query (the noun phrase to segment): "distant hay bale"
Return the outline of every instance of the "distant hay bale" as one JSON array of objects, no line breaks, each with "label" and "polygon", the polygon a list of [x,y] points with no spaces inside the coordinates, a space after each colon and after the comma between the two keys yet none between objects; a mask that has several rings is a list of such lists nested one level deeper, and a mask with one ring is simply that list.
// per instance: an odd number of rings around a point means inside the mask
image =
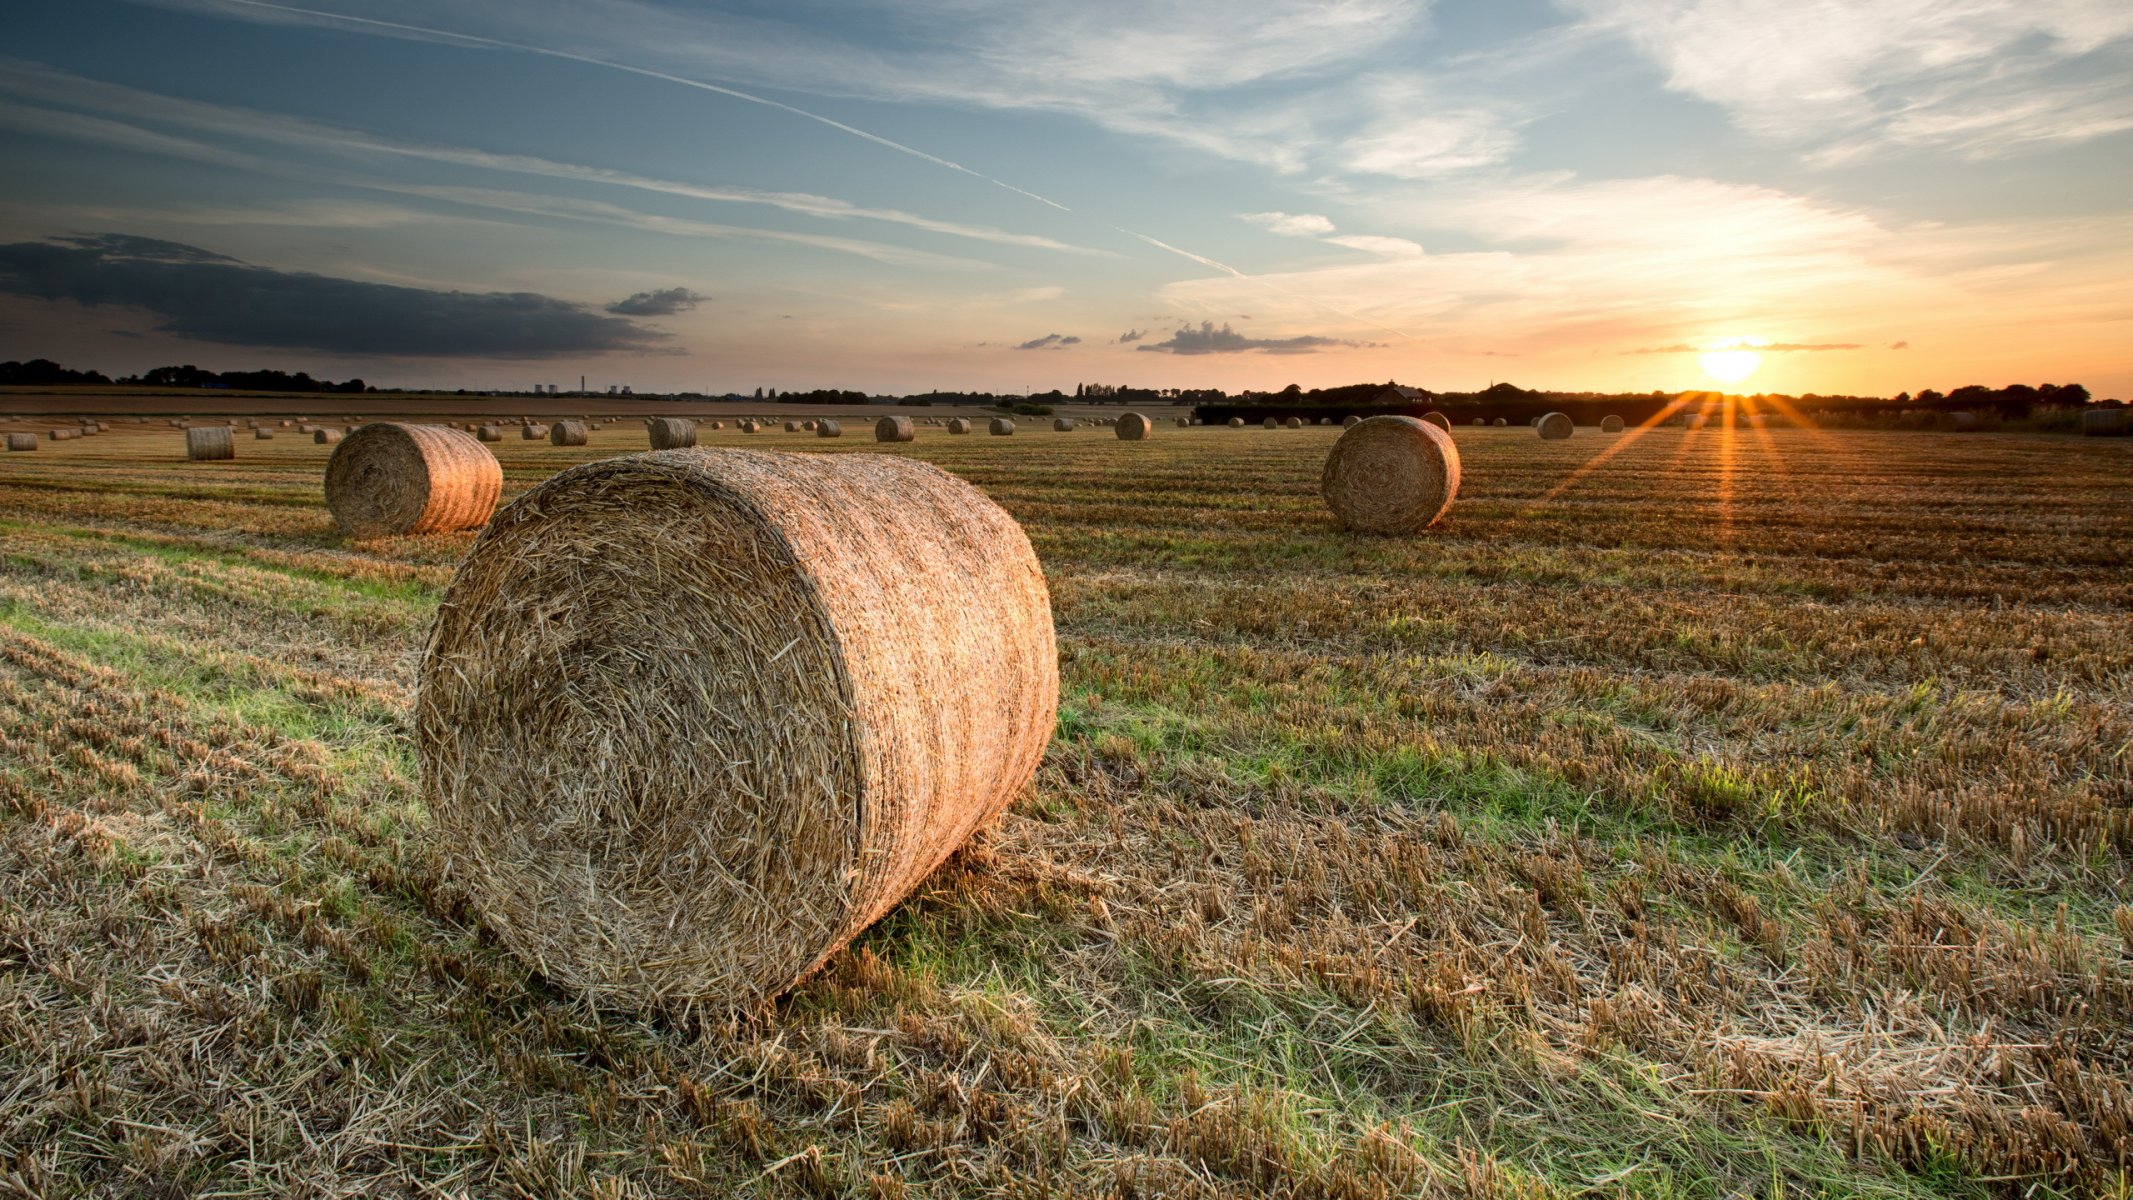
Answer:
[{"label": "distant hay bale", "polygon": [[1016,423],[1007,417],[995,417],[990,420],[988,430],[989,434],[993,436],[1012,436],[1016,430]]},{"label": "distant hay bale", "polygon": [[484,924],[523,961],[597,1005],[637,1010],[748,1010],[786,990],[895,906],[1030,784],[1056,723],[1057,653],[1044,575],[1022,529],[979,490],[932,466],[902,456],[773,454],[732,450],[637,454],[562,471],[496,516],[446,589],[420,670],[414,723],[423,794],[439,844]]},{"label": "distant hay bale", "polygon": [[1540,418],[1536,425],[1539,436],[1545,440],[1559,440],[1571,437],[1574,430],[1572,419],[1562,412],[1551,412]]},{"label": "distant hay bale", "polygon": [[1460,456],[1450,435],[1432,422],[1404,416],[1376,416],[1346,428],[1327,457],[1321,476],[1321,495],[1345,528],[1364,533],[1401,534],[1418,532],[1439,520],[1451,506],[1460,485]]},{"label": "distant hay bale", "polygon": [[1264,428],[1269,429],[1275,429],[1279,427],[1280,423],[1278,419],[1272,416],[1264,417],[1261,423]]},{"label": "distant hay bale", "polygon": [[1978,415],[1974,412],[1962,411],[1951,414],[1954,427],[1961,431],[1973,431],[1979,428]]},{"label": "distant hay bale", "polygon": [[482,442],[501,442],[503,436],[500,426],[491,424],[482,424],[476,430],[477,439]]},{"label": "distant hay bale", "polygon": [[1289,429],[1299,429],[1303,427],[1303,422],[1301,418],[1292,416],[1286,419],[1281,423],[1283,427]]},{"label": "distant hay bale", "polygon": [[1476,417],[1471,420],[1471,425],[1475,427],[1485,427],[1487,422],[1484,418]]},{"label": "distant hay bale", "polygon": [[841,437],[841,425],[837,420],[824,418],[817,422],[815,431],[818,438],[836,438]]},{"label": "distant hay bale", "polygon": [[[235,458],[234,440],[228,426],[201,426],[186,429],[186,447],[188,460],[198,461],[229,460]],[[54,431],[55,437],[61,431]]]},{"label": "distant hay bale", "polygon": [[1192,424],[1190,417],[1176,417],[1174,423],[1176,428],[1190,428]]},{"label": "distant hay bale", "polygon": [[1493,418],[1492,425],[1495,427],[1505,427],[1508,423],[1506,418],[1501,417]]},{"label": "distant hay bale", "polygon": [[1073,419],[1064,417],[1057,417],[1053,423],[1053,430],[1061,432],[1071,432],[1077,427]]},{"label": "distant hay bale", "polygon": [[313,437],[314,444],[331,445],[339,443],[344,437],[343,431],[339,429],[326,427],[319,427],[314,430]]},{"label": "distant hay bale", "polygon": [[528,424],[521,427],[521,439],[530,441],[547,439],[550,435],[550,427],[542,424]]},{"label": "distant hay bale", "polygon": [[1614,415],[1609,415],[1602,418],[1600,425],[1601,431],[1607,433],[1621,433],[1626,425],[1621,417]]},{"label": "distant hay bale", "polygon": [[713,420],[705,423],[709,429],[716,431],[723,430],[724,426],[724,422],[719,420]]},{"label": "distant hay bale", "polygon": [[794,420],[788,420],[783,423],[784,432],[791,433],[799,432],[801,427],[799,422]]},{"label": "distant hay bale", "polygon": [[75,440],[79,435],[76,429],[62,429],[56,428],[49,431],[47,436],[53,441]]},{"label": "distant hay bale", "polygon": [[1235,428],[1241,428],[1245,426],[1245,421],[1240,417],[1233,416],[1227,420],[1228,427]]},{"label": "distant hay bale", "polygon": [[1683,427],[1690,430],[1702,430],[1708,425],[1708,415],[1703,412],[1684,414],[1683,419]]},{"label": "distant hay bale", "polygon": [[1357,415],[1351,414],[1344,418],[1342,425],[1344,429],[1352,427],[1359,423],[1363,418]]},{"label": "distant hay bale", "polygon": [[646,421],[649,444],[653,450],[681,449],[695,446],[697,442],[697,428],[695,422],[686,418],[670,417],[654,417]]},{"label": "distant hay bale", "polygon": [[1115,435],[1120,440],[1130,441],[1147,440],[1152,434],[1153,424],[1146,415],[1135,412],[1129,412],[1118,419],[1115,424]]},{"label": "distant hay bale", "polygon": [[1442,413],[1435,410],[1425,414],[1421,419],[1447,433],[1451,432],[1452,426],[1450,420]]},{"label": "distant hay bale", "polygon": [[275,438],[276,432],[274,429],[264,426],[254,428],[253,433],[255,440],[271,440]]},{"label": "distant hay bale", "polygon": [[582,446],[588,443],[589,431],[585,423],[578,420],[558,420],[550,427],[548,436],[551,444],[555,446]]},{"label": "distant hay bale", "polygon": [[2081,430],[2084,436],[2110,437],[2133,435],[2133,410],[2122,408],[2090,408],[2081,412]]},{"label": "distant hay bale", "polygon": [[335,521],[348,536],[360,538],[422,534],[480,527],[488,521],[502,491],[502,471],[495,457],[477,438],[447,426],[380,422],[359,426],[340,442],[327,463],[324,494]]},{"label": "distant hay bale", "polygon": [[972,426],[969,420],[960,417],[949,420],[946,424],[947,431],[952,435],[966,435],[970,433]]},{"label": "distant hay bale", "polygon": [[9,452],[26,451],[35,451],[39,449],[40,441],[34,433],[12,432],[7,435],[7,448]]},{"label": "distant hay bale", "polygon": [[876,442],[910,442],[915,440],[915,427],[911,418],[904,416],[884,416],[876,422],[874,431]]},{"label": "distant hay bale", "polygon": [[817,420],[804,420],[801,424],[802,431],[813,432],[818,431],[819,425]]}]

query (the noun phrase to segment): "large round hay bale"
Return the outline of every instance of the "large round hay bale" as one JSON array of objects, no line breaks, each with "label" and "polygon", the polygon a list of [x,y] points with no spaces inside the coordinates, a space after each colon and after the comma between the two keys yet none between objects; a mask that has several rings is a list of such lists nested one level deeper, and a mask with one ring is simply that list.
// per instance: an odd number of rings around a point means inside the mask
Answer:
[{"label": "large round hay bale", "polygon": [[649,443],[653,450],[679,449],[695,446],[697,441],[697,428],[695,422],[686,418],[670,417],[649,418],[646,423]]},{"label": "large round hay bale", "polygon": [[2084,436],[2125,436],[2133,431],[2133,408],[2088,408],[2081,412],[2081,431]]},{"label": "large round hay bale", "polygon": [[1621,433],[1624,428],[1624,422],[1621,417],[1614,415],[1609,415],[1602,418],[1600,425],[1601,431],[1607,433]]},{"label": "large round hay bale", "polygon": [[1360,422],[1363,418],[1357,415],[1351,414],[1344,418],[1342,425],[1343,428],[1351,428]]},{"label": "large round hay bale", "polygon": [[521,436],[524,441],[543,440],[550,437],[550,427],[543,424],[527,424],[521,426]]},{"label": "large round hay bale", "polygon": [[360,426],[339,443],[328,461],[325,478],[326,501],[339,527],[350,536],[357,538],[430,533],[480,527],[488,521],[502,491],[502,473],[496,457],[477,438],[447,426],[380,422]]},{"label": "large round hay bale", "polygon": [[1324,500],[1345,527],[1358,532],[1396,534],[1419,532],[1441,518],[1455,499],[1460,481],[1460,456],[1451,436],[1432,423],[1406,416],[1376,416],[1345,429],[1328,456],[1322,471],[1321,489]]},{"label": "large round hay bale", "polygon": [[558,420],[549,428],[548,437],[551,444],[555,446],[582,446],[587,444],[589,432],[585,422],[577,420]]},{"label": "large round hay bale", "polygon": [[948,421],[946,425],[947,431],[952,435],[966,435],[970,433],[972,426],[969,420],[958,417]]},{"label": "large round hay bale", "polygon": [[1055,431],[1064,432],[1073,431],[1076,427],[1075,420],[1065,417],[1057,417],[1052,424]]},{"label": "large round hay bale", "polygon": [[989,423],[989,433],[994,436],[1010,436],[1016,432],[1015,422],[1005,417],[994,417]]},{"label": "large round hay bale", "polygon": [[1447,433],[1451,432],[1452,426],[1449,418],[1439,411],[1432,411],[1425,414],[1421,419]]},{"label": "large round hay bale", "polygon": [[1227,420],[1227,425],[1232,428],[1241,428],[1245,426],[1245,421],[1240,417],[1233,416]]},{"label": "large round hay bale", "polygon": [[841,437],[841,425],[837,420],[825,418],[815,422],[815,431],[818,438],[836,438]]},{"label": "large round hay bale", "polygon": [[253,434],[255,440],[270,440],[274,439],[276,435],[276,431],[272,428],[265,426],[254,427]]},{"label": "large round hay bale", "polygon": [[1545,440],[1559,440],[1569,438],[1574,430],[1573,421],[1568,415],[1560,412],[1551,412],[1537,419],[1536,428],[1540,437]]},{"label": "large round hay bale", "polygon": [[344,437],[343,431],[337,428],[319,427],[314,430],[313,437],[314,444],[331,445],[339,443]]},{"label": "large round hay bale", "polygon": [[1152,434],[1153,424],[1146,415],[1130,411],[1119,418],[1114,427],[1116,437],[1120,440],[1135,441],[1148,439]]},{"label": "large round hay bale", "polygon": [[1508,423],[1506,418],[1502,417],[1493,418],[1492,426],[1497,427],[1506,427]]},{"label": "large round hay bale", "polygon": [[227,426],[200,426],[188,428],[186,432],[187,459],[197,461],[235,459],[234,442],[231,431]]},{"label": "large round hay bale", "polygon": [[9,452],[24,451],[35,451],[39,449],[40,441],[34,433],[18,432],[12,432],[7,435],[7,448]]},{"label": "large round hay bale", "polygon": [[912,442],[915,438],[915,428],[912,419],[906,416],[884,416],[876,422],[874,431],[877,442]]},{"label": "large round hay bale", "polygon": [[1301,418],[1292,416],[1282,421],[1282,427],[1288,429],[1299,429],[1304,427],[1304,423]]},{"label": "large round hay bale", "polygon": [[476,432],[477,439],[482,442],[500,442],[503,436],[500,426],[492,424],[484,424],[479,426]]},{"label": "large round hay bale", "polygon": [[768,454],[735,450],[649,453],[581,465],[553,477],[496,516],[444,594],[421,669],[414,725],[425,798],[436,835],[484,921],[524,962],[596,1003],[631,1008],[744,1009],[782,992],[888,911],[1030,782],[1054,727],[1058,681],[1049,599],[1038,561],[1016,521],[975,488],[927,464],[897,456]]}]

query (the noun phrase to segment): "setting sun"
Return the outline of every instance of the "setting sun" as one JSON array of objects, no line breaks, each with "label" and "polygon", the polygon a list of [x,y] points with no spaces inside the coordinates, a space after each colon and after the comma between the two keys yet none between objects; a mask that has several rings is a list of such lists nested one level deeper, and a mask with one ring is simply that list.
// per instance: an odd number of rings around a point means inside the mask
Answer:
[{"label": "setting sun", "polygon": [[1699,355],[1699,362],[1703,369],[1712,379],[1725,384],[1732,384],[1740,382],[1756,371],[1761,364],[1763,356],[1754,350],[1742,348],[1728,348],[1709,351]]}]

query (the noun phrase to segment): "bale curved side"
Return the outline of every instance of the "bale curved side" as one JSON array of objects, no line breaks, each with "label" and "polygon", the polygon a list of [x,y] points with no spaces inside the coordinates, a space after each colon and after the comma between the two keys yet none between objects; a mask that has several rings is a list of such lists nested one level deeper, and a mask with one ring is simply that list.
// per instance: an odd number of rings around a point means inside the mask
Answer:
[{"label": "bale curved side", "polygon": [[1011,436],[1016,430],[1016,425],[1010,418],[996,417],[989,422],[989,433],[994,436]]},{"label": "bale curved side", "polygon": [[550,426],[542,424],[525,424],[520,427],[522,440],[532,441],[549,439],[550,435]]},{"label": "bale curved side", "polygon": [[1508,423],[1506,418],[1498,417],[1493,420],[1492,425],[1496,427],[1505,427]]},{"label": "bale curved side", "polygon": [[877,421],[875,427],[875,437],[878,442],[912,442],[915,438],[915,428],[911,418],[904,416],[884,416]]},{"label": "bale curved side", "polygon": [[1347,428],[1327,456],[1321,475],[1321,496],[1346,528],[1366,533],[1399,534],[1418,532],[1440,519],[1456,498],[1461,472],[1459,452],[1451,436],[1432,423],[1404,416],[1376,416]]},{"label": "bale curved side", "polygon": [[7,436],[7,449],[12,452],[23,451],[35,451],[39,449],[40,441],[34,433],[11,432]]},{"label": "bale curved side", "polygon": [[327,464],[324,489],[328,507],[344,533],[357,538],[435,533],[483,526],[488,521],[502,492],[502,473],[498,461],[479,439],[445,426],[382,422],[360,426],[340,442]]},{"label": "bale curved side", "polygon": [[953,435],[968,435],[971,431],[971,422],[966,419],[958,417],[947,421],[947,431]]},{"label": "bale curved side", "polygon": [[1603,416],[1600,426],[1601,432],[1618,433],[1623,431],[1625,424],[1621,417],[1614,415]]},{"label": "bale curved side", "polygon": [[313,435],[314,444],[331,445],[339,443],[345,436],[343,431],[337,428],[319,427],[314,430]]},{"label": "bale curved side", "polygon": [[1146,440],[1151,436],[1153,427],[1152,421],[1145,415],[1135,412],[1129,412],[1118,419],[1114,427],[1115,434],[1119,440],[1133,441]]},{"label": "bale curved side", "polygon": [[648,419],[646,423],[649,443],[654,450],[678,449],[696,446],[697,428],[694,421],[684,418],[662,417]]},{"label": "bale curved side", "polygon": [[476,436],[480,442],[501,442],[503,438],[501,427],[493,424],[484,424],[477,427]]},{"label": "bale curved side", "polygon": [[885,913],[1030,781],[1054,725],[1058,678],[1048,596],[1036,557],[1015,521],[976,489],[926,464],[897,456],[675,451],[591,463],[557,474],[499,514],[447,588],[421,670],[415,722],[425,797],[457,878],[506,945],[553,980],[607,1006],[745,1008],[783,991]]},{"label": "bale curved side", "polygon": [[1227,425],[1232,428],[1243,428],[1246,422],[1240,417],[1232,417],[1227,420]]},{"label": "bale curved side", "polygon": [[1559,412],[1551,412],[1537,419],[1536,426],[1540,437],[1545,440],[1561,440],[1571,437],[1574,430],[1572,419],[1566,414]]},{"label": "bale curved side", "polygon": [[273,428],[265,426],[254,427],[253,434],[255,440],[273,440],[276,436],[276,432]]},{"label": "bale curved side", "polygon": [[1077,426],[1072,418],[1060,417],[1054,420],[1053,425],[1054,431],[1065,432],[1073,431]]},{"label": "bale curved side", "polygon": [[1425,414],[1421,419],[1445,432],[1449,433],[1452,428],[1449,418],[1439,411],[1432,411]]},{"label": "bale curved side", "polygon": [[838,421],[825,418],[813,423],[817,438],[836,438],[841,437],[841,426]]},{"label": "bale curved side", "polygon": [[[186,429],[187,460],[200,461],[228,460],[235,458],[234,438],[228,426],[197,426]],[[71,437],[72,431],[55,431],[54,436],[56,441],[60,432],[67,432]]]},{"label": "bale curved side", "polygon": [[548,438],[553,446],[584,446],[588,443],[589,430],[584,422],[576,420],[559,420],[549,427]]},{"label": "bale curved side", "polygon": [[1304,427],[1304,423],[1301,418],[1292,416],[1282,421],[1282,427],[1288,429],[1299,429]]}]

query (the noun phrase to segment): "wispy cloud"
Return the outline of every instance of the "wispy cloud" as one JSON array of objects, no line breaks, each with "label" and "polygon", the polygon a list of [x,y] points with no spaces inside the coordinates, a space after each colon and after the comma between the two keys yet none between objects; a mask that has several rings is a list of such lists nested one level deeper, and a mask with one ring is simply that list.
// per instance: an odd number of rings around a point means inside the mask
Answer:
[{"label": "wispy cloud", "polygon": [[1130,329],[1115,339],[1115,344],[1128,344],[1140,341],[1148,334],[1144,331],[1137,329]]},{"label": "wispy cloud", "polygon": [[1256,351],[1275,354],[1303,354],[1336,347],[1353,347],[1361,343],[1329,337],[1306,335],[1278,338],[1257,338],[1238,333],[1226,322],[1218,328],[1210,322],[1203,322],[1196,328],[1189,326],[1178,329],[1165,341],[1135,347],[1139,351],[1186,355],[1230,354]]},{"label": "wispy cloud", "polygon": [[1071,335],[1063,336],[1057,333],[1052,333],[1017,344],[1013,349],[1022,350],[1039,350],[1060,349],[1082,343],[1080,337]]},{"label": "wispy cloud", "polygon": [[1310,237],[1333,233],[1336,227],[1330,218],[1319,214],[1293,214],[1277,211],[1238,214],[1239,219],[1272,233],[1285,236]]},{"label": "wispy cloud", "polygon": [[626,316],[664,316],[693,310],[708,298],[685,287],[678,287],[640,292],[606,306],[606,312]]}]

